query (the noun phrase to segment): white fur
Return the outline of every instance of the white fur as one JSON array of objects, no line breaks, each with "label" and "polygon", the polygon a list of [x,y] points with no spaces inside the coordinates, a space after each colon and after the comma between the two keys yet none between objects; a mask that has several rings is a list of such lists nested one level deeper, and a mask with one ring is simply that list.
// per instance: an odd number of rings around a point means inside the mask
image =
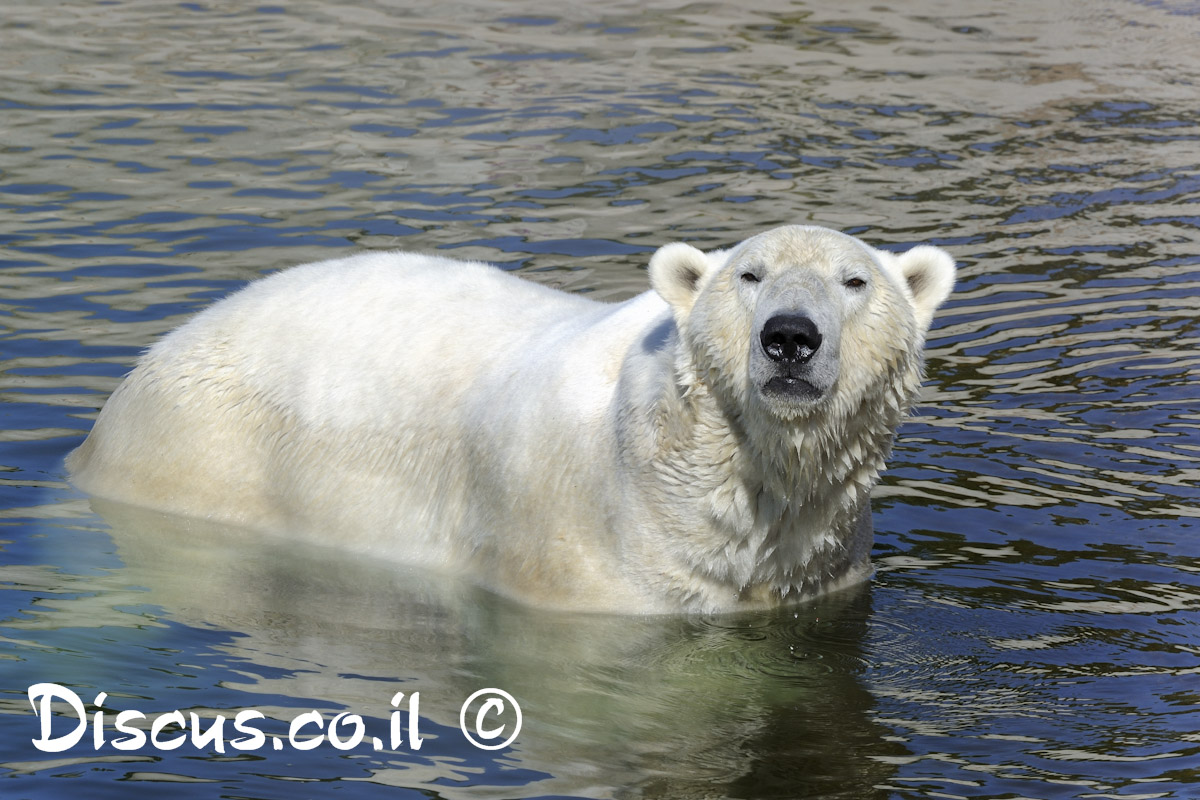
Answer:
[{"label": "white fur", "polygon": [[[953,284],[953,262],[940,250],[924,246],[897,257],[825,229],[793,226],[762,233],[732,250],[704,254],[682,243],[664,246],[650,261],[652,290],[621,304],[603,304],[521,280],[487,265],[405,253],[372,253],[295,267],[253,284],[203,312],[153,346],[105,406],[89,438],[67,460],[75,481],[86,491],[112,499],[259,529],[466,574],[500,591],[544,606],[621,612],[720,611],[790,602],[863,579],[870,573],[870,489],[919,385],[924,329]],[[814,304],[827,341],[813,362],[814,383],[834,381],[816,401],[766,395],[754,377],[775,366],[764,358],[755,326],[770,312]],[[846,288],[850,274],[866,279],[866,288]],[[739,276],[757,270],[757,283]]]}]

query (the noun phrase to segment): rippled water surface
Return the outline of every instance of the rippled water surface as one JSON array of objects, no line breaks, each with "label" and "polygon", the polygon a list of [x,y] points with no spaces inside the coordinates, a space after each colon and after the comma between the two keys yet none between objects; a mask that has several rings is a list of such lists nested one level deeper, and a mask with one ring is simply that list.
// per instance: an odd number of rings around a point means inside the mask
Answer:
[{"label": "rippled water surface", "polygon": [[[131,797],[1194,798],[1200,796],[1200,398],[1200,7],[1194,2],[707,2],[185,3],[6,3],[0,22],[0,797]],[[269,270],[364,248],[410,248],[494,261],[538,281],[614,301],[644,289],[647,255],[671,239],[713,247],[792,221],[827,225],[897,250],[922,241],[946,246],[960,263],[960,286],[931,331],[926,403],[903,431],[875,503],[877,578],[865,589],[785,612],[733,617],[634,620],[535,613],[429,576],[126,509],[95,507],[66,485],[62,462],[142,347],[215,299]],[[384,747],[115,749],[112,718],[123,710],[196,712],[203,720],[258,709],[272,738],[304,711],[360,714],[368,735],[387,739],[394,692],[420,692],[422,749]],[[89,733],[64,753],[41,753],[26,688],[41,681],[71,687],[89,706],[101,691],[109,728],[99,749]],[[502,687],[520,701],[525,725],[512,747],[476,750],[457,729],[460,702],[481,687]]]}]

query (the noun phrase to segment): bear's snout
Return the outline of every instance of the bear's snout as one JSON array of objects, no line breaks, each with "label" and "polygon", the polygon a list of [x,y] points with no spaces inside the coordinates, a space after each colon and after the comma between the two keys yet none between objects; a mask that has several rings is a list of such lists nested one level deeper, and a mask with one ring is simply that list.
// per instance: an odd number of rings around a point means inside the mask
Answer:
[{"label": "bear's snout", "polygon": [[795,314],[780,314],[770,318],[764,325],[760,334],[760,341],[764,352],[772,361],[787,365],[800,365],[810,360],[820,346],[823,338],[814,321],[806,316]]}]

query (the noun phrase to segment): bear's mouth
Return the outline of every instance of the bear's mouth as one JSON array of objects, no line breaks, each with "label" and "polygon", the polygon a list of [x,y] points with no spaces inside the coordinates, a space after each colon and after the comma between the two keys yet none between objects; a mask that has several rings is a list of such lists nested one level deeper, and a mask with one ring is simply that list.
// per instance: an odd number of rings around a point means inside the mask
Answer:
[{"label": "bear's mouth", "polygon": [[824,392],[812,383],[800,377],[791,375],[778,375],[769,379],[764,385],[764,392],[769,395],[784,397],[791,399],[806,401],[814,401],[820,398]]}]

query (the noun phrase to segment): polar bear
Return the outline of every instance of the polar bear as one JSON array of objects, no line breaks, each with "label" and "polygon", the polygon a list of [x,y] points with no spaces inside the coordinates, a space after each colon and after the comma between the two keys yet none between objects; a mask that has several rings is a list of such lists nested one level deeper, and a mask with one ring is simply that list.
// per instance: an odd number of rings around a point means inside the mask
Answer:
[{"label": "polar bear", "polygon": [[261,530],[460,574],[525,602],[553,608],[622,613],[722,612],[795,602],[863,580],[870,574],[870,492],[921,382],[924,334],[953,284],[954,261],[936,246],[918,246],[897,257],[835,230],[785,225],[710,254],[683,243],[666,244],[650,258],[650,290],[623,303],[601,303],[517,278],[487,264],[400,252],[377,252],[303,265],[266,277],[214,305],[152,346],[107,402],[86,441],[67,458],[78,487],[99,497]]}]

